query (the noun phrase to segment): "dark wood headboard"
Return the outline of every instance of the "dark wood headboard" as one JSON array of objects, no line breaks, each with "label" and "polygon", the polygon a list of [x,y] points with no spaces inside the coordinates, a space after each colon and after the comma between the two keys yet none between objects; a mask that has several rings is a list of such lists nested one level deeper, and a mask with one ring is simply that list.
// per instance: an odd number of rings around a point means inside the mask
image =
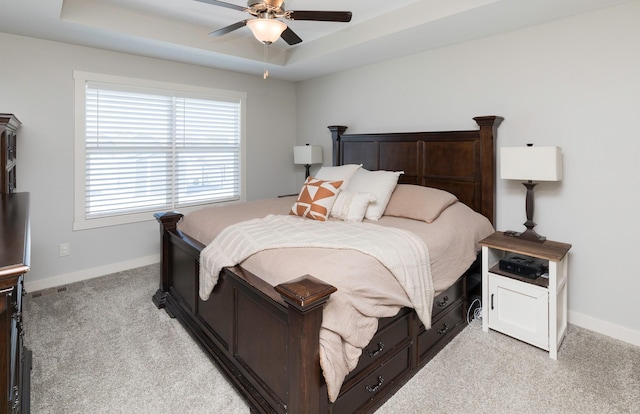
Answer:
[{"label": "dark wood headboard", "polygon": [[368,170],[404,171],[398,182],[438,188],[448,191],[457,196],[459,200],[485,216],[495,224],[495,187],[496,179],[495,144],[497,136],[497,129],[504,118],[496,116],[473,117],[479,126],[479,130],[364,134],[345,134],[347,126],[330,126],[333,142],[333,165],[354,164],[361,164]]}]

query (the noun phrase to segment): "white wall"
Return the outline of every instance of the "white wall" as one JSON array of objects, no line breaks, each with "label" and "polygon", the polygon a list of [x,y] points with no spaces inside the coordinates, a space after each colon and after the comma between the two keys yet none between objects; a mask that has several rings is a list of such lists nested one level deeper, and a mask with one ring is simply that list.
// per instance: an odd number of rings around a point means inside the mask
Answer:
[{"label": "white wall", "polygon": [[[78,70],[247,92],[247,199],[256,199],[289,193],[296,187],[292,151],[295,141],[295,84],[271,79],[264,81],[260,73],[253,76],[36,39],[0,33],[0,47],[4,57],[0,69],[0,113],[14,113],[22,123],[18,138],[18,190],[31,192],[31,232],[32,238],[31,271],[26,278],[26,289],[36,290],[159,261],[158,225],[155,221],[90,230],[72,232],[74,189],[74,95],[73,70]],[[59,257],[59,243],[70,242],[71,256]]]},{"label": "white wall", "polygon": [[[640,345],[640,323],[639,312],[640,278],[637,269],[640,199],[638,182],[640,178],[640,79],[640,1],[624,5],[457,45],[301,82],[297,88],[298,136],[325,146],[325,164],[330,164],[331,143],[327,125],[347,125],[349,132],[373,132],[472,129],[476,127],[472,117],[480,115],[499,115],[506,118],[498,132],[498,146],[517,146],[532,142],[538,145],[558,145],[563,149],[565,177],[561,183],[543,183],[536,187],[536,230],[551,239],[573,244],[570,254],[569,316],[570,322]],[[521,184],[499,180],[497,191],[497,228],[520,230],[525,219],[524,188]]]}]

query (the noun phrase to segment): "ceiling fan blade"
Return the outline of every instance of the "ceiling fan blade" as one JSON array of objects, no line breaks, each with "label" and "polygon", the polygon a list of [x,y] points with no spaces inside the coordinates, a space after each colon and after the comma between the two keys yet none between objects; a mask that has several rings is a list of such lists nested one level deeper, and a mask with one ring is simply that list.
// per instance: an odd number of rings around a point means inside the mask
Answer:
[{"label": "ceiling fan blade", "polygon": [[247,20],[244,20],[233,24],[209,33],[210,36],[215,36],[213,37],[221,36],[228,33],[243,27],[246,26]]},{"label": "ceiling fan blade", "polygon": [[292,20],[303,20],[320,21],[343,22],[350,22],[353,14],[349,11],[290,11],[289,15]]},{"label": "ceiling fan blade", "polygon": [[294,45],[302,42],[302,39],[292,30],[288,27],[282,32],[281,37],[284,41],[290,45]]},{"label": "ceiling fan blade", "polygon": [[245,11],[246,7],[233,4],[215,0],[195,0],[200,2],[218,6],[234,9],[240,11]]}]

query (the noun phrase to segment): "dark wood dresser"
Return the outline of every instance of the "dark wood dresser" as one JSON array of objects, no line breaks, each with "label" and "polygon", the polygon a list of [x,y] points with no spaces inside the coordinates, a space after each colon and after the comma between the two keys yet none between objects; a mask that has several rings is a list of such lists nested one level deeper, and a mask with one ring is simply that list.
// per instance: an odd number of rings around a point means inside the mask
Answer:
[{"label": "dark wood dresser", "polygon": [[15,191],[16,185],[16,156],[17,152],[16,139],[17,138],[16,131],[21,125],[20,121],[12,114],[6,114],[0,113],[0,183],[0,193],[11,193]]},{"label": "dark wood dresser", "polygon": [[24,276],[29,270],[30,262],[29,193],[1,194],[0,213],[0,372],[0,412],[15,413],[28,413],[30,409],[30,387],[31,351],[23,346],[23,329],[22,302],[24,291],[23,286]]}]

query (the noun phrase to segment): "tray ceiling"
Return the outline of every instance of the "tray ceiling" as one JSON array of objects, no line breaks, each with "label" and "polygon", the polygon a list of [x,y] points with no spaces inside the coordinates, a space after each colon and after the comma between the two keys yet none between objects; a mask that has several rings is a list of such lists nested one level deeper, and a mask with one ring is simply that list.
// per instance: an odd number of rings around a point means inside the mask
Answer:
[{"label": "tray ceiling", "polygon": [[[268,67],[271,77],[295,81],[491,35],[623,3],[629,0],[384,0],[288,0],[286,10],[346,10],[354,12],[351,23],[304,21],[285,21],[304,41],[291,47],[281,40],[268,47]],[[207,33],[252,16],[239,11],[190,0],[9,0],[3,4],[0,16],[0,31],[34,37],[260,75],[264,68],[264,48],[245,27],[220,37],[210,37]],[[244,7],[247,2],[240,0],[225,0]]]}]

